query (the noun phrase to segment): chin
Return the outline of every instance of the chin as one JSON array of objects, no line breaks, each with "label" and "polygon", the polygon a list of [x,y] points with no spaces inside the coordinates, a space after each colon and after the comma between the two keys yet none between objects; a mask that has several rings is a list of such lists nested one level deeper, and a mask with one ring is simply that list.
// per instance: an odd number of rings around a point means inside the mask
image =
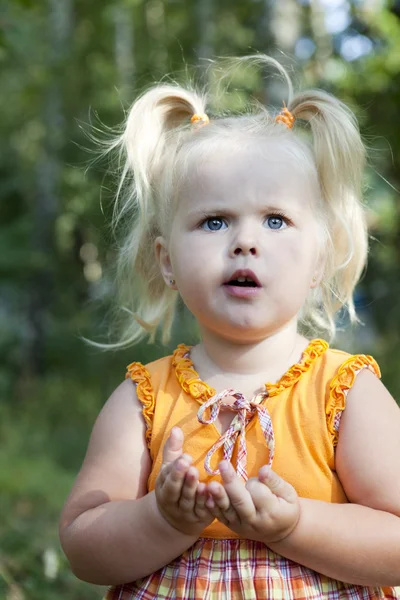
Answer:
[{"label": "chin", "polygon": [[219,328],[213,330],[217,335],[229,341],[245,345],[254,344],[260,342],[273,333],[273,332],[267,329],[241,324],[236,324],[233,326],[222,330]]}]

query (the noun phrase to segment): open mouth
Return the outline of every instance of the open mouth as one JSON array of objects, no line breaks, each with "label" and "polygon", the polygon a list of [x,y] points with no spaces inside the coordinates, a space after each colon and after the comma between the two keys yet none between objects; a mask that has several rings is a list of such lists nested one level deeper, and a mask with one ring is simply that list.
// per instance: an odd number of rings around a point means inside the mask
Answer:
[{"label": "open mouth", "polygon": [[224,285],[226,286],[240,288],[261,288],[262,286],[259,280],[256,275],[252,270],[248,269],[239,269],[230,275],[229,279],[227,279]]},{"label": "open mouth", "polygon": [[244,277],[240,277],[242,278],[233,279],[226,283],[226,285],[242,287],[259,287],[255,281],[250,278]]}]

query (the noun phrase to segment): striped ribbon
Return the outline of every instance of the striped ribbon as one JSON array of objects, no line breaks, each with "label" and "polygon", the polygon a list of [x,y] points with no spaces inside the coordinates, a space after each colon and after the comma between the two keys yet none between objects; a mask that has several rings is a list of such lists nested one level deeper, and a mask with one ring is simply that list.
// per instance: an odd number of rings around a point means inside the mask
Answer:
[{"label": "striped ribbon", "polygon": [[[227,389],[207,400],[200,408],[197,415],[199,422],[203,424],[210,424],[215,422],[219,414],[221,408],[225,407],[232,411],[237,413],[228,429],[210,449],[206,456],[204,464],[205,469],[210,475],[215,475],[220,473],[219,469],[212,470],[210,462],[213,456],[222,445],[223,448],[224,459],[231,462],[233,451],[237,438],[239,438],[239,445],[237,457],[236,473],[246,482],[248,478],[247,471],[247,451],[245,433],[246,427],[256,412],[269,450],[269,455],[268,466],[272,465],[275,444],[273,428],[270,416],[266,407],[253,400],[249,402],[245,398],[241,393],[231,389]],[[223,401],[225,397],[233,397],[237,400],[232,404],[229,404]],[[209,418],[206,418],[205,413],[210,408],[210,413]],[[264,399],[267,392],[263,394]]]}]

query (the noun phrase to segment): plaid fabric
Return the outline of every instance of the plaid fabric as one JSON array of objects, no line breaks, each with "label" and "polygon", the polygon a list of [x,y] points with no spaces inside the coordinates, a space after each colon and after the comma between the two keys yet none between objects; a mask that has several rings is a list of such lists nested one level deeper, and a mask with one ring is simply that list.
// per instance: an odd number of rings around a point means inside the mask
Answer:
[{"label": "plaid fabric", "polygon": [[110,589],[104,600],[152,600],[156,599],[173,600],[316,600],[320,599],[333,600],[355,600],[400,599],[400,588],[374,588],[351,585],[333,580],[278,555],[270,550],[263,543],[240,539],[222,540],[201,538],[180,557],[155,573],[140,580]]},{"label": "plaid fabric", "polygon": [[[270,416],[266,407],[255,401],[248,402],[242,394],[232,389],[227,389],[211,397],[199,408],[197,416],[199,421],[203,424],[212,424],[217,418],[221,407],[225,407],[237,413],[229,428],[211,448],[207,453],[204,464],[205,470],[212,475],[219,474],[219,469],[213,470],[211,466],[211,459],[215,452],[223,445],[224,459],[231,461],[232,455],[237,438],[239,435],[239,444],[237,458],[236,473],[246,482],[248,478],[247,471],[247,451],[245,433],[246,426],[250,421],[255,413],[258,413],[259,420],[269,451],[269,457],[268,466],[272,465],[275,445],[273,428]],[[233,404],[228,404],[222,400],[226,397],[232,397],[237,398]],[[207,409],[210,409],[210,415],[208,419],[203,416]],[[260,395],[263,399],[268,396],[267,392]]]}]

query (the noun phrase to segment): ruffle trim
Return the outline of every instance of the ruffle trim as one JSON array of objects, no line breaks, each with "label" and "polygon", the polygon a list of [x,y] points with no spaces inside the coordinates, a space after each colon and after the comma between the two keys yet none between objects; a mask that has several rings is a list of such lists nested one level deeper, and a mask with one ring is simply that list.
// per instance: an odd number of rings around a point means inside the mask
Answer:
[{"label": "ruffle trim", "polygon": [[339,415],[345,410],[347,393],[352,387],[359,371],[368,368],[379,378],[381,377],[380,369],[377,363],[372,356],[366,355],[355,355],[348,358],[340,367],[336,375],[332,380],[330,384],[330,392],[329,401],[326,408],[327,422],[328,430],[332,439],[333,445],[336,446],[338,442],[338,429],[337,424]]},{"label": "ruffle trim", "polygon": [[216,391],[210,386],[201,380],[198,373],[197,373],[189,356],[191,346],[187,346],[184,344],[179,344],[173,354],[172,363],[179,383],[182,389],[194,399],[202,404],[215,395]]},{"label": "ruffle trim", "polygon": [[[177,378],[183,390],[187,393],[201,405],[216,394],[217,391],[201,380],[193,365],[189,355],[191,347],[183,344],[180,344],[173,354],[172,364],[175,369]],[[292,386],[300,379],[303,374],[309,370],[314,363],[329,347],[328,343],[320,339],[316,339],[311,341],[303,353],[301,361],[290,368],[277,383],[266,383],[265,386],[269,397],[276,396],[285,389]]]},{"label": "ruffle trim", "polygon": [[302,358],[300,362],[292,366],[282,377],[277,383],[273,384],[267,383],[266,388],[270,398],[279,394],[285,389],[294,385],[302,376],[305,373],[312,367],[316,360],[326,352],[330,345],[325,341],[320,339],[316,339],[311,341],[307,348],[304,350]]},{"label": "ruffle trim", "polygon": [[151,382],[151,377],[144,365],[138,362],[132,362],[127,368],[126,379],[131,379],[136,385],[137,396],[143,407],[143,415],[146,425],[146,431],[145,436],[148,447],[150,447],[153,423],[155,404],[155,398]]}]

